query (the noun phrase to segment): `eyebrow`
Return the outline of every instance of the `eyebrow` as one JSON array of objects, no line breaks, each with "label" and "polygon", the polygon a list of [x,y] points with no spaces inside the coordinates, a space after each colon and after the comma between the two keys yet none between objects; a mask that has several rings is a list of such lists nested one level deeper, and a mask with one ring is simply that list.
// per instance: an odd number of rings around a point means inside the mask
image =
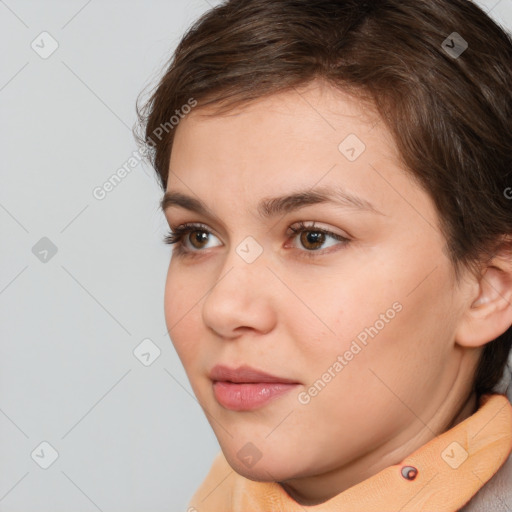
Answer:
[{"label": "eyebrow", "polygon": [[[325,187],[315,187],[315,190],[307,189],[297,191],[287,195],[267,198],[263,198],[258,205],[257,210],[260,217],[268,219],[280,215],[289,213],[310,205],[331,203],[341,207],[349,208],[381,215],[386,216],[366,200],[357,196],[351,194],[339,188]],[[165,212],[167,208],[175,206],[180,207],[199,214],[217,219],[217,217],[203,202],[196,198],[184,194],[180,192],[170,191],[166,191],[160,202],[160,209]]]}]

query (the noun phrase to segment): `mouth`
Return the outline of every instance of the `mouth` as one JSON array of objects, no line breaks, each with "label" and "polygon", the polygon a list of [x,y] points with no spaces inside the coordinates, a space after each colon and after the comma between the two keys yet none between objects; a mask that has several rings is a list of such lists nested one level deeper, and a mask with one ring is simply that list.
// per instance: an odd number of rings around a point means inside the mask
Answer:
[{"label": "mouth", "polygon": [[294,380],[276,376],[244,365],[235,369],[220,365],[216,365],[210,373],[215,397],[220,405],[227,409],[235,411],[248,411],[262,407],[300,385],[300,383]]}]

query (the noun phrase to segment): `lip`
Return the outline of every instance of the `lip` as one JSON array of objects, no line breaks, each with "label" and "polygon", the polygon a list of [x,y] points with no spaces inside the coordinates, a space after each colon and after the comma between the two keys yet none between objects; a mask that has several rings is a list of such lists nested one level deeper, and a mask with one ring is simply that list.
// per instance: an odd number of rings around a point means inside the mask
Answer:
[{"label": "lip", "polygon": [[233,369],[223,365],[217,365],[210,371],[210,378],[212,382],[214,395],[219,404],[227,409],[237,411],[247,411],[259,408],[288,392],[300,384],[296,381],[267,373],[245,365]]},{"label": "lip", "polygon": [[212,368],[210,375],[211,381],[227,381],[235,383],[273,383],[294,384],[298,384],[298,382],[293,380],[277,376],[258,370],[246,365],[243,365],[237,368],[233,368],[223,365],[217,365]]}]

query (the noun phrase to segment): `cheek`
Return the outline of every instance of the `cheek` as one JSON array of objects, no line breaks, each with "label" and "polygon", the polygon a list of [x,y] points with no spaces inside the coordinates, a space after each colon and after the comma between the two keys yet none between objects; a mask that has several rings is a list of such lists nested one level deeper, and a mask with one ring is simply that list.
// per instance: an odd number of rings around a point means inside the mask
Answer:
[{"label": "cheek", "polygon": [[[337,324],[336,331],[341,334],[327,345],[317,344],[316,350],[310,347],[310,352],[303,361],[307,370],[307,392],[311,391],[309,405],[304,406],[304,413],[310,418],[324,418],[323,423],[333,436],[346,435],[347,443],[356,446],[362,436],[368,439],[375,435],[375,422],[380,422],[379,432],[384,436],[391,433],[403,423],[412,420],[404,403],[415,409],[421,410],[421,404],[427,403],[442,374],[443,347],[439,340],[445,333],[428,317],[421,305],[410,298],[394,308],[386,296],[385,301],[365,304],[363,315],[356,309],[338,309],[337,315],[344,321]],[[378,317],[382,312],[388,322]],[[346,418],[351,418],[351,425],[346,424]]]},{"label": "cheek", "polygon": [[[452,334],[453,322],[449,314],[450,305],[447,292],[437,285],[434,280],[425,282],[411,293],[410,281],[406,279],[404,289],[400,293],[383,296],[385,300],[369,303],[362,327],[359,322],[353,326],[359,332],[351,338],[362,348],[349,364],[345,377],[360,398],[368,400],[376,407],[381,400],[385,401],[398,398],[409,404],[425,402],[442,380],[449,359],[450,341]],[[357,343],[362,335],[366,343]]]},{"label": "cheek", "polygon": [[176,272],[172,264],[170,264],[165,285],[164,300],[164,311],[166,326],[171,340],[186,370],[189,365],[197,356],[199,352],[200,336],[199,337],[201,298],[203,294],[201,291],[194,292],[195,288],[189,277],[180,272]]},{"label": "cheek", "polygon": [[308,317],[312,322],[301,321],[299,339],[308,340],[303,345],[304,360],[308,362],[307,377],[312,380],[320,378],[337,360],[339,355],[343,357],[343,369],[335,374],[343,377],[335,380],[343,387],[348,385],[355,390],[365,390],[373,381],[378,387],[372,390],[379,396],[386,391],[382,383],[378,382],[379,377],[401,390],[418,381],[431,383],[442,368],[443,359],[447,353],[453,322],[450,318],[450,305],[448,289],[449,277],[445,268],[439,265],[436,278],[425,279],[431,269],[426,263],[419,266],[381,262],[378,266],[366,266],[365,271],[328,282],[319,282],[315,292],[308,291],[308,305],[322,321]]},{"label": "cheek", "polygon": [[180,317],[180,310],[179,312],[180,303],[177,299],[183,292],[183,286],[174,274],[172,270],[172,264],[170,264],[168,270],[165,284],[164,299],[164,313],[167,326],[170,336],[174,326]]},{"label": "cheek", "polygon": [[375,327],[379,333],[388,330],[390,325],[397,321],[403,308],[399,300],[400,294],[396,290],[391,279],[386,276],[373,275],[369,277],[367,272],[360,272],[347,277],[328,278],[323,282],[319,281],[314,291],[310,290],[306,295],[308,308],[314,313],[317,319],[307,316],[310,321],[307,325],[304,318],[304,326],[308,332],[321,330],[325,335],[321,347],[328,352],[335,351],[342,353],[350,348],[351,340],[358,339],[364,344],[365,340],[370,338],[369,330],[375,334]]}]

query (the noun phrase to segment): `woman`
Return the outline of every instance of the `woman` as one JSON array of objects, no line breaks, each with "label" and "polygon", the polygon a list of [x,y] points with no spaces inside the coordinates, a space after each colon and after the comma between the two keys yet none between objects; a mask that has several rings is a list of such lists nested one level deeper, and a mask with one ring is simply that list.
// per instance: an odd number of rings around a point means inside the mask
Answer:
[{"label": "woman", "polygon": [[512,41],[479,7],[465,0],[231,0],[205,14],[184,36],[152,97],[139,112],[145,131],[143,138],[165,194],[161,204],[171,230],[166,242],[174,244],[166,285],[165,312],[170,336],[222,449],[191,501],[189,511],[433,511],[474,510],[476,502],[488,507],[511,498],[500,484],[512,446],[512,408],[503,391],[496,392],[512,343],[512,150]]}]

